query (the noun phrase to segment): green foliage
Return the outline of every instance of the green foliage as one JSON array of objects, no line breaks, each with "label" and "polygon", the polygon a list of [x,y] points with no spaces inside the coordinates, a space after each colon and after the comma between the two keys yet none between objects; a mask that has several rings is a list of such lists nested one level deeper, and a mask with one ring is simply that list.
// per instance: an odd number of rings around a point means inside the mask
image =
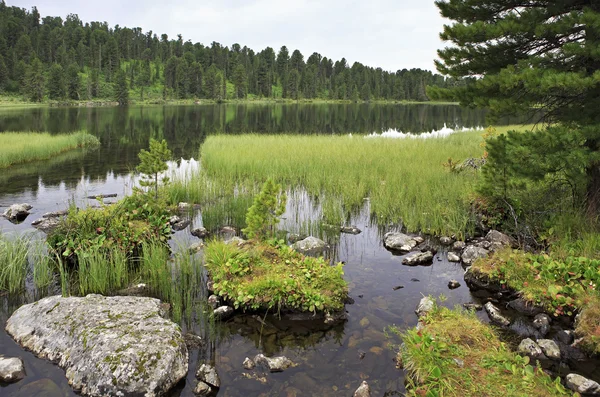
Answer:
[{"label": "green foliage", "polygon": [[224,298],[236,307],[248,310],[292,310],[328,312],[342,310],[347,293],[347,285],[343,278],[343,268],[341,263],[331,267],[323,258],[306,257],[294,251],[280,240],[267,243],[246,244],[241,246],[212,240],[205,248],[205,266],[213,281],[215,293]]},{"label": "green foliage", "polygon": [[43,74],[43,63],[36,57],[32,62],[30,67],[24,72],[23,86],[22,90],[29,99],[33,102],[40,102],[44,99],[45,83],[45,78]]},{"label": "green foliage", "polygon": [[113,86],[114,96],[115,101],[118,102],[119,106],[127,106],[129,102],[129,94],[126,73],[120,68],[116,75]]},{"label": "green foliage", "polygon": [[[142,186],[153,187],[155,192],[155,198],[158,198],[158,186],[159,182],[158,178],[160,173],[166,171],[168,167],[167,161],[171,159],[172,153],[168,148],[166,140],[158,141],[151,138],[150,141],[150,146],[149,151],[142,149],[138,155],[140,162],[136,169],[141,173],[146,175],[146,180],[139,181]],[[164,183],[168,182],[168,178],[163,176],[162,181]]]},{"label": "green foliage", "polygon": [[260,192],[256,197],[252,206],[250,207],[246,216],[246,221],[247,227],[242,231],[251,239],[264,240],[274,236],[275,231],[275,227],[279,222],[279,217],[284,213],[287,199],[285,193],[281,191],[281,185],[275,184],[270,177],[263,186]]},{"label": "green foliage", "polygon": [[71,208],[65,220],[48,237],[48,242],[62,257],[74,262],[86,252],[117,249],[129,257],[139,252],[140,246],[146,240],[156,240],[165,242],[170,235],[171,229],[168,221],[169,215],[166,209],[166,204],[160,200],[152,199],[145,194],[136,193],[121,200],[114,205],[104,206],[98,209],[94,208],[81,209]]},{"label": "green foliage", "polygon": [[[532,366],[528,357],[522,357],[508,350],[489,325],[481,323],[473,312],[466,312],[458,308],[453,310],[435,305],[433,310],[421,319],[422,327],[418,330],[413,328],[403,333],[393,327],[388,330],[400,336],[403,342],[399,349],[398,362],[402,364],[408,376],[407,396],[447,396],[452,395],[497,397],[510,396],[535,396],[539,397],[558,396],[572,396],[561,383],[559,378],[553,379],[538,366]],[[458,366],[455,360],[460,360],[464,363]]]},{"label": "green foliage", "polygon": [[63,100],[66,96],[66,87],[65,80],[64,71],[61,65],[57,64],[53,64],[50,68],[49,72],[48,83],[48,90],[49,98],[53,100]]},{"label": "green foliage", "polygon": [[77,253],[78,271],[77,270],[79,291],[82,296],[92,293],[107,294],[127,286],[129,281],[129,259],[123,250],[118,246],[111,246],[110,248],[95,246],[80,249]]},{"label": "green foliage", "polygon": [[27,274],[28,264],[28,258],[30,238],[24,235],[20,236],[8,236],[0,234],[0,291],[7,291],[10,293],[15,293],[21,291],[24,287],[25,279]]}]

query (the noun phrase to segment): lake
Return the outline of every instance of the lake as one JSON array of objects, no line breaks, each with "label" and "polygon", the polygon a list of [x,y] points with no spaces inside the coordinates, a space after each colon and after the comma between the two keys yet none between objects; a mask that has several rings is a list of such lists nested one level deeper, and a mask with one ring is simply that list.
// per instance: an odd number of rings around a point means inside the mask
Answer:
[{"label": "lake", "polygon": [[[476,301],[462,281],[463,268],[458,264],[448,262],[442,249],[436,256],[431,267],[410,267],[401,265],[403,257],[394,255],[382,247],[383,232],[397,229],[399,225],[377,225],[369,216],[367,200],[364,209],[350,221],[363,231],[358,235],[331,233],[323,235],[331,246],[329,257],[345,262],[345,275],[354,303],[346,306],[348,321],[331,329],[316,326],[311,322],[291,322],[267,315],[265,327],[261,319],[248,315],[238,316],[209,330],[201,319],[182,322],[182,328],[202,336],[206,343],[190,352],[190,369],[186,382],[172,393],[178,396],[193,396],[194,374],[199,362],[214,363],[221,378],[220,396],[299,396],[303,395],[348,396],[366,379],[375,395],[400,395],[404,390],[404,374],[396,368],[394,345],[398,339],[386,337],[386,327],[396,324],[402,329],[416,325],[415,307],[423,295],[447,295],[447,306]],[[131,107],[127,108],[29,108],[0,110],[0,131],[46,131],[53,134],[84,130],[100,138],[101,146],[98,150],[69,152],[51,160],[12,167],[0,172],[0,211],[14,203],[27,202],[33,206],[32,215],[17,226],[0,217],[0,229],[4,232],[27,232],[32,230],[31,222],[46,212],[64,209],[73,202],[80,206],[94,204],[95,200],[86,200],[86,196],[115,193],[120,197],[130,192],[136,181],[131,172],[138,163],[137,153],[148,146],[149,138],[166,139],[176,160],[171,166],[190,165],[186,160],[196,158],[201,144],[211,134],[277,133],[294,134],[343,134],[364,135],[394,131],[421,133],[441,130],[445,127],[455,129],[482,127],[487,125],[485,112],[452,105],[306,104],[288,104],[250,105],[225,104],[217,105]],[[24,358],[28,376],[18,384],[0,386],[0,395],[28,396],[35,392],[45,396],[74,396],[61,369],[22,350],[3,330],[0,334],[0,353]],[[242,361],[259,353],[270,355],[283,354],[299,365],[282,373],[250,375],[243,368]],[[3,325],[14,309],[41,296],[28,279],[29,290],[20,297],[1,297],[0,321]],[[292,197],[289,206],[309,216],[314,205],[310,197],[300,194]],[[202,210],[189,215],[193,225],[174,235],[174,241],[191,241],[190,228],[202,226]],[[458,279],[464,286],[450,291],[446,285],[450,279]],[[501,120],[498,124],[514,124],[520,120]]]}]

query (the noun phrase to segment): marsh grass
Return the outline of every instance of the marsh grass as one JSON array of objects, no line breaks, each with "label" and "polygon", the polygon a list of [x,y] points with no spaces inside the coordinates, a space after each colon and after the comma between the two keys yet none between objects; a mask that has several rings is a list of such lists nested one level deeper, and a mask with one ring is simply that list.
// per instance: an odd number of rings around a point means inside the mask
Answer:
[{"label": "marsh grass", "polygon": [[33,265],[33,280],[36,288],[41,289],[48,287],[53,283],[55,266],[49,254],[49,248],[45,241],[36,240],[31,242],[29,258]]},{"label": "marsh grass", "polygon": [[5,290],[12,294],[19,292],[24,288],[25,278],[26,278],[29,264],[28,260],[29,248],[31,238],[26,235],[9,236],[4,234],[0,234],[0,290]]},{"label": "marsh grass", "polygon": [[78,252],[78,283],[80,294],[85,295],[92,293],[107,294],[115,291],[128,285],[130,278],[128,267],[128,257],[123,251],[117,248],[107,249],[89,248]]},{"label": "marsh grass", "polygon": [[[421,319],[422,326],[420,330],[412,329],[402,333],[392,327],[391,332],[399,334],[403,342],[398,355],[398,362],[402,364],[408,376],[407,396],[485,396],[490,397],[521,396],[544,397],[573,395],[560,384],[560,378],[552,379],[541,368],[530,365],[528,357],[522,357],[509,350],[489,325],[481,323],[473,312],[466,312],[459,308],[452,310],[436,305],[432,311]],[[462,365],[458,365],[456,360],[462,361]]]},{"label": "marsh grass", "polygon": [[[205,204],[217,197],[233,197],[235,193],[255,193],[268,177],[290,189],[304,188],[310,196],[323,198],[323,215],[327,222],[340,223],[363,208],[365,198],[369,198],[372,216],[380,223],[401,223],[409,230],[437,234],[456,234],[463,236],[473,230],[473,222],[470,205],[478,179],[476,171],[451,172],[444,166],[450,157],[454,162],[481,157],[485,150],[481,131],[466,131],[439,138],[394,139],[353,136],[264,135],[251,134],[239,136],[216,135],[208,137],[200,150],[201,170],[185,180],[174,181],[167,189],[172,202],[189,201]],[[496,133],[502,133],[523,126],[497,128]]]},{"label": "marsh grass", "polygon": [[15,132],[4,132],[0,134],[0,168],[5,168],[17,164],[38,160],[48,159],[63,152],[79,148],[96,146],[100,143],[97,138],[84,132],[78,132],[70,134],[56,135],[51,135],[47,133]]}]

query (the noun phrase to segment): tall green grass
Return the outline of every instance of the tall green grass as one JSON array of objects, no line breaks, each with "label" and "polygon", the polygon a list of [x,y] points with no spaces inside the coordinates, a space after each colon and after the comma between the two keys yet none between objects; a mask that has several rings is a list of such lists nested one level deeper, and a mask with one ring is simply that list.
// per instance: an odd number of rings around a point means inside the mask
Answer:
[{"label": "tall green grass", "polygon": [[8,236],[0,234],[0,290],[7,291],[12,294],[20,291],[24,288],[24,284],[28,268],[28,255],[29,251],[30,237],[25,235],[17,236]]},{"label": "tall green grass", "polygon": [[93,293],[107,294],[115,291],[128,285],[130,278],[128,267],[128,257],[120,248],[104,249],[89,248],[81,251],[78,255],[78,278],[79,290],[82,295]]},{"label": "tall green grass", "polygon": [[99,140],[95,137],[82,131],[77,133],[58,135],[51,135],[47,133],[13,132],[8,132],[0,133],[0,168],[5,168],[15,164],[23,163],[38,160],[48,159],[60,153],[78,148],[94,146],[99,145]]},{"label": "tall green grass", "polygon": [[420,230],[428,233],[465,235],[473,226],[469,208],[471,195],[474,191],[479,176],[473,170],[454,174],[442,165],[449,160],[460,161],[472,157],[481,157],[484,151],[481,131],[458,132],[444,138],[414,139],[365,138],[360,136],[251,135],[233,136],[209,136],[201,148],[200,155],[202,163],[201,171],[187,180],[175,181],[168,189],[172,200],[208,203],[220,194],[233,196],[234,192],[254,192],[265,179],[271,178],[289,188],[304,188],[310,196],[323,199],[323,213],[329,222],[340,221],[362,208],[366,198],[370,199],[371,214],[380,223],[399,222],[412,231]]}]

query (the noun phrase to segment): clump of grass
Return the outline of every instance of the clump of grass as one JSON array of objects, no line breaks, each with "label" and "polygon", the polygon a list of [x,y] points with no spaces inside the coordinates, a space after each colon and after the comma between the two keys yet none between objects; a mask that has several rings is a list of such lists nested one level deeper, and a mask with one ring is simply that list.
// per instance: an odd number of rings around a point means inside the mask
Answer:
[{"label": "clump of grass", "polygon": [[347,285],[343,278],[343,268],[341,263],[331,267],[323,258],[308,257],[296,252],[281,241],[267,243],[253,242],[239,246],[219,241],[212,241],[205,247],[205,266],[213,281],[215,293],[229,301],[236,308],[255,310],[267,310],[271,309],[330,312],[342,310],[347,293]]},{"label": "clump of grass", "polygon": [[0,290],[5,290],[12,294],[18,292],[24,288],[24,281],[27,275],[30,238],[24,235],[16,236],[9,236],[0,234]]},{"label": "clump of grass", "polygon": [[128,268],[128,256],[120,249],[114,247],[110,249],[88,248],[78,252],[78,283],[80,292],[83,296],[92,293],[108,294],[126,286],[130,280]]},{"label": "clump of grass", "polygon": [[47,287],[54,281],[54,268],[53,263],[49,254],[49,248],[45,241],[33,241],[30,247],[30,259],[33,263],[33,275],[34,285],[39,289]]},{"label": "clump of grass", "polygon": [[170,256],[168,248],[165,244],[159,241],[149,240],[142,243],[142,255],[140,259],[139,272],[142,278],[150,287],[153,293],[166,301],[170,301],[172,293],[172,279],[171,270],[168,264]]},{"label": "clump of grass", "polygon": [[0,168],[4,168],[16,164],[39,160],[48,159],[60,153],[71,150],[84,147],[91,147],[99,145],[99,141],[96,137],[84,132],[78,132],[70,134],[52,135],[45,133],[13,132],[0,133]]},{"label": "clump of grass", "polygon": [[448,172],[443,165],[450,158],[462,160],[473,157],[482,157],[481,132],[473,131],[453,134],[444,138],[422,139],[395,139],[342,136],[326,136],[254,135],[232,136],[220,135],[208,137],[201,149],[200,156],[202,163],[201,171],[184,181],[176,181],[168,188],[172,201],[190,201],[205,203],[219,191],[229,195],[236,191],[256,192],[261,183],[270,178],[290,189],[303,188],[313,197],[327,197],[325,212],[329,221],[338,221],[361,208],[366,197],[370,198],[372,215],[382,222],[400,222],[410,230],[439,234],[457,234],[462,236],[473,229],[469,205],[478,177],[476,172]]},{"label": "clump of grass", "polygon": [[408,396],[486,396],[490,397],[519,396],[561,396],[572,395],[561,385],[559,377],[554,380],[540,368],[530,365],[528,357],[522,357],[510,351],[489,326],[480,322],[473,312],[466,312],[458,308],[452,310],[436,305],[432,311],[422,319],[423,326],[420,330],[412,329],[402,333],[396,329],[391,330],[399,334],[403,342],[398,357],[408,375]]}]

